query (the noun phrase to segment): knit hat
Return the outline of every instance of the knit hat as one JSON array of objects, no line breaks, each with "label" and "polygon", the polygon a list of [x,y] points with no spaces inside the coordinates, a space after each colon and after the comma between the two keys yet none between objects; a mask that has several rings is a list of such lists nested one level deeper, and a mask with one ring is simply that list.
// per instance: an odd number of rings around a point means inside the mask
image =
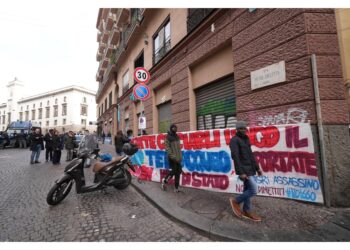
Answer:
[{"label": "knit hat", "polygon": [[237,121],[236,125],[236,129],[247,128],[247,122],[243,121]]}]

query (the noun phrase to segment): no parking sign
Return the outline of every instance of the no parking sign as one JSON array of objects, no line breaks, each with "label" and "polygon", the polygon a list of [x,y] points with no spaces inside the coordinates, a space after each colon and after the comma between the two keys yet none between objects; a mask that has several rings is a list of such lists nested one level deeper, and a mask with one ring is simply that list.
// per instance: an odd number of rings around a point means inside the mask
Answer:
[{"label": "no parking sign", "polygon": [[144,101],[148,99],[150,95],[150,90],[148,86],[146,85],[140,84],[136,84],[133,89],[134,97],[139,100]]}]

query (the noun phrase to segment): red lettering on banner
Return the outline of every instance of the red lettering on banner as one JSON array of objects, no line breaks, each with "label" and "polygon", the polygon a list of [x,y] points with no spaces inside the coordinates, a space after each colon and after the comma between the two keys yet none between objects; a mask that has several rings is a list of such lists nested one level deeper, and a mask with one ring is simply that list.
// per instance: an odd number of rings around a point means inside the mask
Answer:
[{"label": "red lettering on banner", "polygon": [[228,176],[224,175],[216,175],[200,173],[196,172],[191,172],[193,173],[183,173],[182,176],[182,185],[185,186],[190,186],[198,188],[202,187],[215,188],[223,190],[227,189],[229,185],[229,181]]},{"label": "red lettering on banner", "polygon": [[235,136],[236,134],[236,130],[234,129],[225,129],[224,132],[224,134],[226,145],[229,145],[231,138]]},{"label": "red lettering on banner", "polygon": [[165,148],[164,142],[166,138],[166,134],[160,134],[158,135],[157,136],[157,145],[160,150],[164,150]]},{"label": "red lettering on banner", "polygon": [[286,144],[288,148],[293,148],[293,145],[295,148],[308,147],[308,140],[307,138],[299,139],[299,126],[287,126],[285,135],[286,137]]},{"label": "red lettering on banner", "polygon": [[186,150],[195,150],[208,149],[218,147],[222,146],[221,145],[221,135],[219,130],[214,130],[211,135],[210,131],[198,131],[184,134],[178,133],[179,137],[183,142],[182,148]]},{"label": "red lettering on banner", "polygon": [[302,152],[287,152],[271,151],[266,152],[253,152],[259,165],[262,168],[263,172],[284,172],[282,173],[290,172],[305,173],[310,176],[318,176],[317,171],[316,162],[314,153]]},{"label": "red lettering on banner", "polygon": [[273,126],[270,126],[266,127],[255,127],[249,128],[249,132],[247,133],[250,139],[252,145],[253,145],[259,148],[266,148],[264,147],[270,148],[275,146],[279,141],[280,137],[280,133],[277,127]]}]

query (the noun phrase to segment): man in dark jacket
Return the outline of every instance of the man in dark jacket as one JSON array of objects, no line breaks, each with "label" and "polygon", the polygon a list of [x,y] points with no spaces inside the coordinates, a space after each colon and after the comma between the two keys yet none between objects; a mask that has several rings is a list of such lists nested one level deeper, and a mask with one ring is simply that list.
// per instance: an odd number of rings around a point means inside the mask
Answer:
[{"label": "man in dark jacket", "polygon": [[174,123],[170,127],[170,131],[168,131],[168,134],[165,141],[165,145],[166,151],[168,155],[169,168],[170,172],[167,175],[161,182],[161,187],[165,192],[166,188],[166,185],[170,179],[174,176],[175,176],[175,187],[174,192],[178,193],[179,191],[179,186],[180,176],[182,172],[182,164],[181,166],[182,159],[182,155],[179,136],[177,134],[177,127]]},{"label": "man in dark jacket", "polygon": [[31,146],[30,144],[30,149],[32,152],[31,157],[30,164],[39,163],[41,163],[37,160],[39,160],[41,150],[45,149],[44,148],[43,137],[39,128],[36,128],[34,132],[30,136]]},{"label": "man in dark jacket", "polygon": [[[256,161],[252,151],[250,142],[248,136],[246,135],[247,127],[245,122],[238,121],[236,125],[236,135],[231,139],[230,144],[231,156],[234,162],[235,169],[236,173],[239,177],[239,179],[243,181],[244,185],[243,193],[234,199],[230,199],[231,206],[235,215],[239,217],[243,217],[255,221],[261,221],[261,217],[252,213],[251,210],[251,205],[250,198],[257,194],[257,185],[254,178],[256,171],[260,177],[262,173]],[[243,207],[243,211],[241,211],[239,204],[244,203]]]},{"label": "man in dark jacket", "polygon": [[123,134],[121,130],[120,129],[117,133],[117,134],[114,139],[115,141],[115,148],[117,156],[122,156],[123,154],[123,153],[122,149],[124,144],[130,142],[130,140]]},{"label": "man in dark jacket", "polygon": [[71,161],[73,157],[73,152],[75,145],[76,138],[75,137],[74,133],[71,131],[69,131],[68,136],[66,138],[65,143],[65,147],[67,152],[66,161]]},{"label": "man in dark jacket", "polygon": [[48,133],[44,136],[45,145],[46,153],[46,162],[48,162],[48,160],[52,161],[53,159],[53,129],[50,129]]},{"label": "man in dark jacket", "polygon": [[64,144],[63,140],[63,136],[60,135],[58,130],[54,130],[53,141],[53,149],[54,153],[53,154],[53,165],[59,165],[60,163],[61,155],[61,151],[63,148]]}]

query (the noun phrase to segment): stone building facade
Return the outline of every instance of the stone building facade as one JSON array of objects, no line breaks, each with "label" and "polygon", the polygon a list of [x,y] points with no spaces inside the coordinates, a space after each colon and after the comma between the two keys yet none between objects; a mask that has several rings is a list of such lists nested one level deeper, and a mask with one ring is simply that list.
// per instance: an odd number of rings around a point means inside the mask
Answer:
[{"label": "stone building facade", "polygon": [[[318,83],[319,84],[323,127],[325,131],[325,143],[327,167],[327,179],[321,181],[330,183],[331,205],[349,206],[350,172],[348,165],[350,161],[349,111],[346,99],[335,14],[334,9],[131,9],[116,9],[111,25],[119,32],[119,38],[103,70],[103,63],[106,57],[100,57],[100,65],[97,76],[100,83],[97,98],[98,107],[104,104],[103,100],[108,94],[107,88],[113,89],[116,97],[113,101],[116,109],[112,112],[116,122],[112,120],[113,134],[119,129],[130,127],[137,131],[137,118],[141,111],[140,104],[132,100],[131,92],[135,83],[131,76],[136,67],[143,66],[151,72],[151,80],[148,84],[152,91],[151,97],[142,104],[149,134],[163,132],[170,123],[177,123],[179,131],[235,127],[236,120],[246,120],[252,126],[308,122],[312,125],[317,156],[319,152],[316,106],[311,60],[312,53],[316,56]],[[282,61],[285,66],[286,78],[283,82],[252,90],[251,73]],[[103,22],[107,25],[110,9],[100,9],[98,24],[103,34]],[[317,163],[321,173],[320,159]],[[102,41],[99,48],[103,48]]]}]

